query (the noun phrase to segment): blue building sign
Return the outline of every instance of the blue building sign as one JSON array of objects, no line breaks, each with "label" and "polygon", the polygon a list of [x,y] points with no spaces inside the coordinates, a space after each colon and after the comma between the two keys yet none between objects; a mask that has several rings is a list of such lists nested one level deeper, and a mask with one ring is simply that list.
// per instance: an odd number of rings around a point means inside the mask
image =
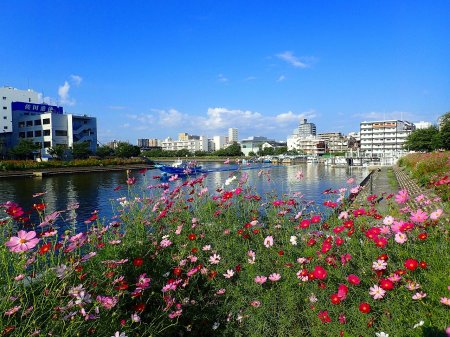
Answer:
[{"label": "blue building sign", "polygon": [[40,104],[21,102],[12,102],[12,111],[31,112],[38,114],[49,113],[63,114],[63,107],[54,106],[45,104]]}]

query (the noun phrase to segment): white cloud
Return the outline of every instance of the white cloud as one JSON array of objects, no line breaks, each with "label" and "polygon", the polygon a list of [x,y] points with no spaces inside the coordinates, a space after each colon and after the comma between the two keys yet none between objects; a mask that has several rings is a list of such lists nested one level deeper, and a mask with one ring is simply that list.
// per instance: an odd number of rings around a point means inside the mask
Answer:
[{"label": "white cloud", "polygon": [[310,111],[298,114],[293,113],[292,111],[287,111],[289,112],[279,114],[275,116],[275,121],[280,125],[286,125],[288,124],[296,126],[302,119],[310,119],[315,117],[316,116],[313,110]]},{"label": "white cloud", "polygon": [[75,86],[79,86],[81,84],[82,80],[83,80],[81,76],[77,75],[72,75],[74,74],[70,75],[70,79],[73,85],[74,84]]},{"label": "white cloud", "polygon": [[279,76],[279,78],[277,80],[277,82],[280,82],[285,80],[287,78],[283,75]]},{"label": "white cloud", "polygon": [[254,76],[248,76],[248,77],[243,80],[245,81],[249,81],[256,80],[256,77]]},{"label": "white cloud", "polygon": [[309,65],[299,59],[298,57],[294,56],[293,52],[289,51],[285,51],[285,52],[275,55],[282,60],[297,68],[307,68]]},{"label": "white cloud", "polygon": [[224,83],[228,82],[228,78],[226,78],[223,74],[219,74],[218,77],[218,81]]},{"label": "white cloud", "polygon": [[70,87],[71,87],[67,80],[66,82],[65,80],[64,85],[58,87],[58,89],[59,103],[62,104],[71,106],[75,105],[75,100],[70,98],[69,93]]}]

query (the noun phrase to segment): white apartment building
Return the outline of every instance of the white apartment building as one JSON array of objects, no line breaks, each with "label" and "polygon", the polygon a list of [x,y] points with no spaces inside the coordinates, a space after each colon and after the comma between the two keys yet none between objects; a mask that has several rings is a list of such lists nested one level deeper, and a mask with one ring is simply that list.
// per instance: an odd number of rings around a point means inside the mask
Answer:
[{"label": "white apartment building", "polygon": [[190,152],[201,151],[208,151],[208,141],[207,137],[203,136],[199,136],[199,139],[177,140],[176,142],[169,137],[162,141],[161,144],[163,150],[174,151],[185,149],[189,150]]},{"label": "white apartment building", "polygon": [[431,122],[421,121],[419,122],[414,123],[415,128],[418,129],[426,129],[431,127],[432,125],[432,123]]},{"label": "white apartment building", "polygon": [[407,121],[393,120],[385,120],[383,121],[361,122],[360,125],[361,152],[365,153],[366,156],[379,157],[397,157],[406,151],[403,147],[407,137],[411,132],[415,130],[415,127],[413,123]]},{"label": "white apartment building", "polygon": [[240,144],[241,146],[241,152],[246,156],[250,156],[248,155],[252,152],[256,154],[259,150],[261,146],[265,143],[273,140],[260,136],[253,136],[246,139],[241,140]]},{"label": "white apartment building", "polygon": [[11,87],[4,86],[6,87],[0,87],[0,97],[1,99],[0,104],[1,108],[0,129],[0,133],[7,133],[12,132],[12,102],[18,102],[39,103],[39,94],[31,90],[21,90]]},{"label": "white apartment building", "polygon": [[2,131],[0,134],[0,140],[2,144],[2,154],[19,143],[21,139],[25,139],[30,140],[41,147],[41,156],[48,155],[48,148],[58,145],[62,145],[68,147],[72,147],[74,143],[88,142],[91,152],[96,152],[97,140],[97,135],[96,118],[85,116],[78,116],[71,114],[64,114],[62,107],[39,103],[39,94],[31,90],[21,90],[9,87],[2,87],[0,91],[2,106],[0,117],[0,123]]},{"label": "white apartment building", "polygon": [[238,142],[238,129],[236,128],[229,128],[228,131],[228,143],[232,144],[230,143]]},{"label": "white apartment building", "polygon": [[326,143],[322,140],[315,136],[299,137],[298,134],[295,134],[290,136],[287,140],[287,150],[294,150],[301,151],[307,154],[316,155],[321,155],[326,153]]},{"label": "white apartment building", "polygon": [[213,149],[211,150],[216,151],[225,148],[228,142],[227,141],[227,137],[223,136],[213,136],[212,142],[213,144]]}]

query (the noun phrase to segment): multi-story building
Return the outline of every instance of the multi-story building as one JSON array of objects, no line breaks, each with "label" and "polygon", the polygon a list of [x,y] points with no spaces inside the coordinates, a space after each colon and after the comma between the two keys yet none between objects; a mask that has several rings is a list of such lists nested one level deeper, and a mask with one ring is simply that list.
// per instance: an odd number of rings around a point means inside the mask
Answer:
[{"label": "multi-story building", "polygon": [[197,136],[200,138],[198,139],[179,140],[175,141],[169,137],[161,142],[161,146],[163,150],[174,151],[185,149],[189,150],[190,152],[201,151],[208,151],[208,141],[207,137],[201,136]]},{"label": "multi-story building", "polygon": [[383,120],[385,121],[361,122],[360,126],[361,152],[362,152],[369,156],[376,157],[392,157],[399,156],[405,152],[404,144],[408,135],[416,129],[413,123],[407,121],[393,120]]},{"label": "multi-story building", "polygon": [[246,139],[241,140],[240,144],[242,153],[246,156],[249,156],[250,152],[257,153],[262,145],[267,142],[273,141],[273,140],[260,136],[253,136]]},{"label": "multi-story building", "polygon": [[0,136],[3,145],[3,151],[10,149],[19,143],[21,139],[27,139],[41,147],[40,155],[44,156],[48,154],[48,149],[57,145],[72,147],[74,143],[78,143],[87,142],[91,151],[95,153],[97,144],[97,135],[96,118],[85,115],[81,116],[70,114],[65,114],[62,107],[39,103],[39,94],[30,90],[20,90],[9,87],[0,88],[0,95],[3,103],[1,117],[3,132]]},{"label": "multi-story building", "polygon": [[228,131],[228,143],[231,143],[238,142],[238,129],[236,128],[229,128]]},{"label": "multi-story building", "polygon": [[293,133],[298,135],[298,136],[303,138],[311,136],[316,136],[316,125],[313,123],[309,123],[308,124],[307,119],[303,119],[300,123],[297,130],[295,131],[298,131]]},{"label": "multi-story building", "polygon": [[288,150],[294,150],[301,151],[307,154],[316,155],[321,155],[326,153],[326,141],[322,140],[315,136],[300,137],[295,134],[287,139],[287,146]]},{"label": "multi-story building", "polygon": [[342,133],[338,132],[330,132],[326,133],[319,133],[318,135],[318,139],[323,140],[326,144],[327,148],[327,152],[332,153],[339,153],[346,152],[348,149],[348,138],[343,135]]},{"label": "multi-story building", "polygon": [[432,123],[430,122],[421,121],[419,122],[414,123],[415,128],[418,129],[426,129],[431,127],[432,125]]},{"label": "multi-story building", "polygon": [[138,147],[146,149],[147,148],[156,148],[160,146],[159,144],[159,140],[157,139],[138,139],[137,141],[137,145]]}]

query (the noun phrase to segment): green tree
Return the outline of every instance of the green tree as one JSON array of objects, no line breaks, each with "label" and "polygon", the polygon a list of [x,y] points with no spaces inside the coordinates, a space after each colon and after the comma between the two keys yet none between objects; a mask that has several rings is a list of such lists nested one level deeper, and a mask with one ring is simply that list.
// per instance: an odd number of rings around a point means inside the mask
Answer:
[{"label": "green tree", "polygon": [[416,151],[423,151],[430,152],[436,149],[439,144],[439,131],[436,126],[432,126],[425,129],[418,129],[414,131],[408,136],[404,145],[404,148],[409,150]]},{"label": "green tree", "polygon": [[126,142],[120,142],[114,152],[117,157],[126,158],[135,157],[140,155],[140,148],[137,146],[130,144]]},{"label": "green tree", "polygon": [[18,159],[34,159],[34,154],[40,149],[40,145],[35,144],[30,140],[21,139],[19,143],[14,147],[10,150],[10,155]]},{"label": "green tree", "polygon": [[53,158],[62,159],[67,148],[67,146],[65,145],[58,144],[54,146],[49,148],[48,151],[48,152]]},{"label": "green tree", "polygon": [[106,145],[101,145],[103,146],[99,146],[96,151],[96,155],[100,157],[101,158],[109,157],[114,155],[114,150],[110,147]]},{"label": "green tree", "polygon": [[215,155],[223,157],[226,156],[241,156],[242,154],[241,150],[241,146],[236,142],[233,143],[226,148],[215,151],[214,154]]},{"label": "green tree", "polygon": [[442,142],[442,148],[447,149],[445,150],[450,150],[450,111],[449,111],[441,117],[439,133],[440,134],[440,138]]},{"label": "green tree", "polygon": [[187,149],[182,149],[175,151],[177,157],[183,157],[190,156],[192,155],[190,151]]},{"label": "green tree", "polygon": [[91,149],[90,151],[89,143],[87,142],[83,142],[79,143],[74,143],[72,147],[72,154],[74,159],[85,159],[89,157],[92,153]]}]

